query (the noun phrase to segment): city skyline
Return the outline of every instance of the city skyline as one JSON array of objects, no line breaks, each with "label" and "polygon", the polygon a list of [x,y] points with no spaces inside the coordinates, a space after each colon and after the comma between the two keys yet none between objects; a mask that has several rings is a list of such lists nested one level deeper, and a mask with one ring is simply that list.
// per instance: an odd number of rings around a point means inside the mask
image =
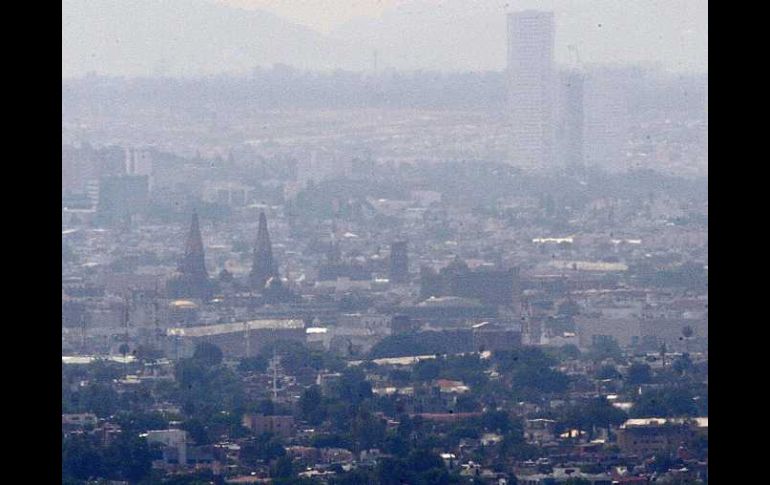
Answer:
[{"label": "city skyline", "polygon": [[339,0],[63,0],[61,103],[61,430],[45,425],[61,439],[61,483],[68,485],[103,483],[178,485],[262,483],[281,485],[499,485],[708,483],[709,214],[706,4],[688,0]]},{"label": "city skyline", "polygon": [[[337,24],[328,34],[309,20],[325,18],[293,3],[228,3],[200,0],[183,3],[140,0],[133,2],[104,1],[97,5],[81,0],[66,0],[63,6],[62,77],[77,77],[93,72],[109,75],[146,76],[151,75],[196,76],[220,73],[247,73],[255,67],[281,63],[308,70],[371,70],[374,64],[375,50],[379,69],[470,71],[505,70],[506,13],[531,8],[555,11],[556,23],[555,62],[569,64],[572,54],[569,46],[578,46],[585,63],[657,65],[671,72],[708,72],[707,11],[706,1],[680,0],[660,5],[654,2],[609,2],[519,2],[514,5],[498,0],[489,3],[461,0],[442,2],[386,2],[369,11],[362,6],[351,11],[360,13]],[[169,29],[168,25],[184,25],[182,29]]]}]

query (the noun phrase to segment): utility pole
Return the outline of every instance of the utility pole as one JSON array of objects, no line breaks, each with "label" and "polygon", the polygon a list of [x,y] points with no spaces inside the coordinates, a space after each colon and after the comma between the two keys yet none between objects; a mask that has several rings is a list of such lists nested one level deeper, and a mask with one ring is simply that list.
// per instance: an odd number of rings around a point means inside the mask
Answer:
[{"label": "utility pole", "polygon": [[277,401],[278,391],[278,382],[277,384],[278,376],[278,360],[276,348],[274,346],[273,351],[273,356],[271,364],[272,364],[273,375],[272,384],[272,389],[273,401]]},{"label": "utility pole", "polygon": [[153,313],[155,329],[155,346],[157,350],[161,350],[161,336],[159,308],[159,295],[156,283],[156,289],[155,296],[153,300]]},{"label": "utility pole", "polygon": [[124,334],[123,343],[120,345],[119,350],[122,354],[123,358],[124,375],[127,375],[127,355],[129,348],[128,342],[129,342],[129,329],[130,312],[129,307],[130,303],[130,299],[128,295],[132,295],[132,288],[129,288],[128,293],[129,294],[124,296]]},{"label": "utility pole", "polygon": [[83,312],[80,317],[81,329],[81,352],[84,356],[86,353],[86,316]]},{"label": "utility pole", "polygon": [[247,321],[243,323],[244,327],[245,337],[245,357],[251,357],[251,342],[250,335],[251,337],[249,326]]}]

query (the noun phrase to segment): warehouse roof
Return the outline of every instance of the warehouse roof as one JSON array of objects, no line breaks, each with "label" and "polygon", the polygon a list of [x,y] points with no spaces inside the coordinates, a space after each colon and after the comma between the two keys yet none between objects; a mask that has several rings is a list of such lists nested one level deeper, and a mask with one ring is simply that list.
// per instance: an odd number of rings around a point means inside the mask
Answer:
[{"label": "warehouse roof", "polygon": [[167,329],[167,336],[194,337],[200,337],[255,330],[281,330],[304,329],[304,322],[300,319],[267,319],[263,320],[253,320],[249,321],[180,328],[171,328]]}]

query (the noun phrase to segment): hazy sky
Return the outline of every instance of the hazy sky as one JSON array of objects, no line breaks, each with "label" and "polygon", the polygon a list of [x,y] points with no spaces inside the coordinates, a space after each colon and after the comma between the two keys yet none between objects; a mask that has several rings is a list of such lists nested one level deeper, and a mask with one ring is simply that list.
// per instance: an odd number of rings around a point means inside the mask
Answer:
[{"label": "hazy sky", "polygon": [[[253,8],[271,11],[286,18],[323,32],[329,32],[345,22],[360,16],[378,17],[389,8],[417,3],[439,8],[448,1],[444,0],[422,0],[418,2],[407,0],[216,0],[222,3],[243,8]],[[615,8],[603,8],[607,3],[589,0],[464,0],[469,10],[486,9],[490,6],[510,11],[528,8],[568,11],[575,7],[591,11],[604,10],[609,18],[620,16],[632,17],[639,6],[658,11],[661,17],[682,18],[686,23],[688,16],[693,23],[703,23],[702,28],[706,29],[708,0],[614,0]],[[592,2],[597,4],[598,8],[591,7]]]},{"label": "hazy sky", "polygon": [[347,21],[360,16],[370,16],[375,17],[380,15],[389,8],[405,1],[403,0],[218,0],[222,3],[243,8],[255,8],[270,11],[286,18],[324,33],[327,33]]},{"label": "hazy sky", "polygon": [[161,73],[190,75],[226,72],[247,72],[255,67],[282,63],[305,69],[369,69],[376,50],[380,68],[446,70],[504,70],[506,55],[506,13],[526,9],[553,10],[556,17],[555,62],[565,65],[576,61],[570,46],[577,46],[582,63],[656,64],[668,70],[682,72],[708,72],[708,7],[707,0],[62,0],[62,76],[77,77],[89,72],[134,76]]},{"label": "hazy sky", "polygon": [[[359,17],[379,18],[391,11],[413,9],[418,16],[427,9],[446,9],[456,12],[456,5],[462,4],[470,16],[526,9],[554,10],[557,20],[557,58],[560,44],[584,44],[584,57],[593,62],[658,62],[671,69],[691,71],[707,71],[708,17],[708,0],[217,0],[223,3],[244,8],[254,8],[269,11],[295,22],[325,33],[332,33],[346,23]],[[607,39],[609,34],[615,36],[610,43]]]}]

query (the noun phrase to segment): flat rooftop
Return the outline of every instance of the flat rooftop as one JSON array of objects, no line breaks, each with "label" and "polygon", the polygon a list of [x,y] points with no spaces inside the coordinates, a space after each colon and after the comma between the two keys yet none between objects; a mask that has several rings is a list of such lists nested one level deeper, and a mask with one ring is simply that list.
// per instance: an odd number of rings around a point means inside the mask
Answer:
[{"label": "flat rooftop", "polygon": [[281,330],[304,329],[305,325],[303,320],[299,319],[265,319],[263,320],[257,320],[200,326],[180,328],[169,328],[166,332],[166,336],[193,337],[201,337],[257,330]]}]

